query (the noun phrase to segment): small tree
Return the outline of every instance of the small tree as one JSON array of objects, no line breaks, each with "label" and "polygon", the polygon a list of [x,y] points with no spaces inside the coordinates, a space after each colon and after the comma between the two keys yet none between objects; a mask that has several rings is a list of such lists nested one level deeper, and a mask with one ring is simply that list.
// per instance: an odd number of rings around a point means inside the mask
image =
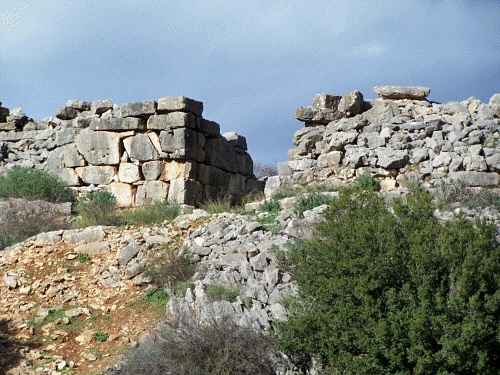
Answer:
[{"label": "small tree", "polygon": [[278,325],[279,345],[302,368],[308,368],[311,355],[317,356],[328,374],[496,374],[500,364],[500,347],[498,339],[500,304],[500,249],[495,240],[496,228],[483,222],[474,224],[462,217],[440,226],[434,216],[430,196],[421,192],[410,196],[407,204],[400,201],[395,204],[394,213],[389,212],[383,199],[372,192],[342,191],[339,199],[333,202],[314,239],[305,245],[305,250],[296,267],[296,276],[303,308],[286,322]]}]

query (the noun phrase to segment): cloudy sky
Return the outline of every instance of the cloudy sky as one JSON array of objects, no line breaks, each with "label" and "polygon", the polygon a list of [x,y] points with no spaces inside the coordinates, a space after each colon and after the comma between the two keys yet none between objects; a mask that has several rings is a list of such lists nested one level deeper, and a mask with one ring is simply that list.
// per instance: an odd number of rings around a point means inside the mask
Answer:
[{"label": "cloudy sky", "polygon": [[402,0],[373,1],[331,0],[327,1],[281,0],[181,0],[77,0],[0,0],[0,100],[7,108],[22,107],[28,116],[39,120],[52,115],[70,99],[93,100],[111,98],[118,104],[159,98],[174,95],[184,95],[204,102],[204,117],[220,123],[222,132],[235,131],[247,137],[250,153],[255,161],[274,164],[285,159],[294,133],[303,125],[293,118],[297,106],[310,105],[314,93],[325,93],[341,95],[359,89],[367,99],[376,97],[371,88],[376,85],[423,85],[431,88],[430,100],[442,102],[467,99],[472,96],[486,102],[496,92],[500,92],[500,0]]}]

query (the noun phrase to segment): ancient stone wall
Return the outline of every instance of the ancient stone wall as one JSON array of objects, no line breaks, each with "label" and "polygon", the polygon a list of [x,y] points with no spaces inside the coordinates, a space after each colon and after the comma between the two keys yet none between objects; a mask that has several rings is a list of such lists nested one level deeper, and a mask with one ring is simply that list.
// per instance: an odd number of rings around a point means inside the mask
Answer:
[{"label": "ancient stone wall", "polygon": [[89,102],[71,100],[53,116],[39,122],[27,117],[20,108],[9,110],[0,106],[0,172],[18,166],[42,169],[57,175],[80,192],[103,187],[116,195],[119,206],[139,206],[154,201],[168,199],[182,204],[197,205],[203,202],[229,196],[234,197],[255,190],[262,190],[262,186],[253,175],[253,162],[248,152],[245,138],[233,132],[221,135],[219,125],[202,117],[203,103],[184,97],[167,97],[154,101],[130,103],[119,106],[108,100]]},{"label": "ancient stone wall", "polygon": [[281,188],[320,183],[338,185],[355,179],[362,174],[379,178],[383,189],[390,190],[404,185],[409,176],[426,184],[432,184],[443,179],[461,180],[469,186],[494,187],[499,186],[500,160],[500,94],[495,94],[487,105],[472,97],[462,102],[434,103],[427,100],[430,89],[423,87],[406,87],[384,86],[373,88],[379,99],[365,101],[359,90],[342,97],[333,95],[321,94],[314,96],[312,106],[298,108],[295,115],[297,119],[305,123],[305,127],[296,132],[293,140],[296,148],[288,151],[289,160],[278,164],[279,175],[268,178],[265,191],[268,197]]}]

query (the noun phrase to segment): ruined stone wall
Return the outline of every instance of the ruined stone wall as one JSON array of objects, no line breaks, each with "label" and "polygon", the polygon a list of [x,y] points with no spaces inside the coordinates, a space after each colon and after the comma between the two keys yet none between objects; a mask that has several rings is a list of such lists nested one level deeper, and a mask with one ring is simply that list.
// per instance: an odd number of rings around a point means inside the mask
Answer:
[{"label": "ruined stone wall", "polygon": [[19,166],[42,169],[57,175],[80,192],[103,187],[114,194],[122,207],[147,204],[153,201],[168,199],[182,204],[198,205],[203,202],[229,196],[239,196],[262,187],[253,174],[253,162],[248,152],[245,138],[233,132],[221,135],[219,125],[202,117],[203,103],[184,97],[168,97],[157,100],[117,105],[110,100],[87,102],[71,100],[53,116],[39,122],[27,117],[19,107],[10,111],[0,105],[0,172]]},{"label": "ruined stone wall", "polygon": [[322,94],[314,96],[312,106],[298,108],[295,115],[297,119],[305,123],[305,127],[296,132],[293,140],[296,148],[288,151],[289,160],[278,164],[279,175],[268,179],[265,190],[267,197],[283,187],[293,187],[315,183],[337,185],[354,180],[361,175],[368,175],[380,179],[382,189],[389,190],[403,186],[409,176],[426,184],[433,184],[443,179],[461,180],[468,186],[495,187],[499,186],[500,160],[500,94],[495,94],[488,103],[482,103],[474,97],[462,102],[435,103],[427,101],[430,89],[423,87],[406,87],[385,86],[373,88],[379,99],[365,101],[362,94],[358,91],[342,96]]}]

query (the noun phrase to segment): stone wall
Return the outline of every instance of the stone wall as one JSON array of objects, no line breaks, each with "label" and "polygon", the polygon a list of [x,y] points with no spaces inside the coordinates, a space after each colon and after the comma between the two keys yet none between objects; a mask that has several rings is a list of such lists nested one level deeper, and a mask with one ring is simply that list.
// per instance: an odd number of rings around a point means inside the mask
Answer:
[{"label": "stone wall", "polygon": [[10,111],[0,105],[0,173],[17,166],[42,169],[57,175],[80,192],[101,188],[107,189],[117,197],[119,206],[140,206],[156,200],[168,200],[196,206],[205,201],[231,196],[241,196],[247,192],[263,189],[253,174],[253,162],[247,151],[246,138],[233,132],[221,135],[219,125],[202,117],[204,103],[180,96],[127,104],[119,106],[108,100],[89,102],[71,100],[57,112],[56,116],[37,121],[26,116],[19,107]]},{"label": "stone wall", "polygon": [[499,186],[500,160],[500,94],[495,94],[486,105],[473,97],[463,102],[434,103],[427,100],[430,88],[421,87],[382,86],[373,88],[379,99],[365,101],[362,94],[358,91],[342,96],[319,94],[314,96],[312,106],[298,108],[295,115],[297,119],[305,123],[305,127],[296,132],[293,140],[296,148],[288,151],[289,160],[278,164],[279,175],[267,179],[265,194],[269,197],[280,188],[293,187],[315,183],[337,185],[354,180],[361,175],[368,175],[380,179],[383,190],[390,190],[404,185],[409,175],[425,184],[433,184],[444,179],[463,180],[468,186],[495,187]]}]

